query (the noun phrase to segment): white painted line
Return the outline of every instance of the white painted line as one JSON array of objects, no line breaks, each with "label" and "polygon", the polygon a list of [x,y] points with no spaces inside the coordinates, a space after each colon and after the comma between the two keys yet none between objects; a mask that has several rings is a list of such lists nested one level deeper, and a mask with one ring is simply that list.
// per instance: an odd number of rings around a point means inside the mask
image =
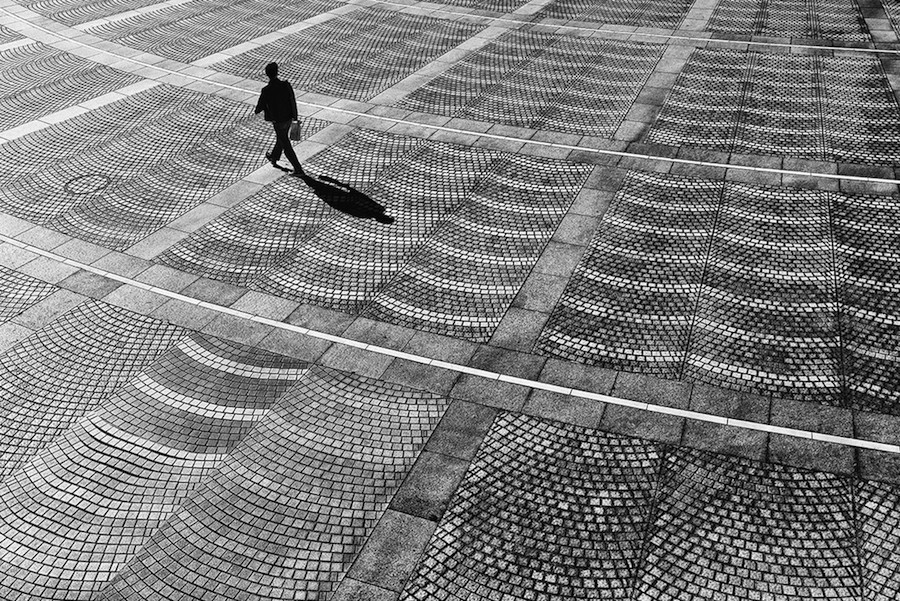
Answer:
[{"label": "white painted line", "polygon": [[178,293],[154,286],[79,262],[19,241],[12,237],[0,234],[1,241],[74,267],[82,269],[173,299],[182,300],[226,314],[267,324],[273,327],[295,332],[348,346],[463,373],[525,386],[535,389],[550,390],[577,397],[654,412],[679,416],[696,420],[724,424],[735,427],[772,433],[891,453],[900,454],[900,446],[872,441],[831,435],[755,422],[726,418],[719,416],[619,398],[587,391],[562,387],[522,378],[497,373],[402,352],[285,323],[212,303],[189,298]]}]

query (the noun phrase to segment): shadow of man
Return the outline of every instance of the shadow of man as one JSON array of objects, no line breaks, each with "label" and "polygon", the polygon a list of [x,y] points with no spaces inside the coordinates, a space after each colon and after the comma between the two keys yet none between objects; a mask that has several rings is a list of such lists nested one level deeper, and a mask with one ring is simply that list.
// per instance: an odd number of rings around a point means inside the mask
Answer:
[{"label": "shadow of man", "polygon": [[385,214],[385,207],[381,205],[366,195],[349,185],[327,176],[320,175],[318,180],[305,173],[301,179],[312,189],[315,194],[327,204],[337,210],[352,216],[365,219],[371,218],[380,223],[389,224],[395,223],[393,218]]}]

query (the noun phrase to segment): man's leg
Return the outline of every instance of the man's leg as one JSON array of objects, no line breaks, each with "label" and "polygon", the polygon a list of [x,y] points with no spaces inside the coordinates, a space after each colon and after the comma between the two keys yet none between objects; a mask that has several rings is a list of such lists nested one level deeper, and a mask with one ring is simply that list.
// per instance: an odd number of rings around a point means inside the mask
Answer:
[{"label": "man's leg", "polygon": [[275,132],[276,139],[275,144],[271,152],[266,156],[272,163],[276,163],[281,157],[283,149],[283,144],[280,136],[279,135],[279,123],[273,123],[273,127]]},{"label": "man's leg", "polygon": [[288,135],[290,129],[291,121],[277,123],[275,126],[277,143],[279,148],[279,158],[280,156],[280,150],[283,149],[285,155],[291,164],[295,172],[303,173],[303,170],[290,142]]}]

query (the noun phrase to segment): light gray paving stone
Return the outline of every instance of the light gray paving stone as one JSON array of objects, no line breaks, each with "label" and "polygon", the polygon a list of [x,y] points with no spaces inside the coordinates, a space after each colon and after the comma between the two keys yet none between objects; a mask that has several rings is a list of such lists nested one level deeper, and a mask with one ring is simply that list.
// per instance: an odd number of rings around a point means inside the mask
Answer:
[{"label": "light gray paving stone", "polygon": [[425,519],[437,523],[442,517],[468,466],[468,462],[452,456],[424,450],[418,457],[412,469],[391,502],[390,508],[395,511]]},{"label": "light gray paving stone", "polygon": [[87,297],[68,290],[61,289],[33,305],[12,319],[12,323],[34,330],[44,326],[70,310],[85,301]]}]

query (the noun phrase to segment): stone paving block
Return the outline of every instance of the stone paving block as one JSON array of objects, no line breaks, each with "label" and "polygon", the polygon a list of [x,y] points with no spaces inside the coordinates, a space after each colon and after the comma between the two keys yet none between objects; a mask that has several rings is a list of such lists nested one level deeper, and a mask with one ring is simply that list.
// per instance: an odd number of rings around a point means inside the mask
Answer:
[{"label": "stone paving block", "polygon": [[513,307],[506,312],[493,334],[489,342],[490,345],[513,350],[532,349],[547,320],[549,313],[532,311]]},{"label": "stone paving block", "polygon": [[86,264],[92,264],[111,252],[110,251],[98,245],[75,239],[73,239],[54,248],[54,252],[64,257]]},{"label": "stone paving block", "polygon": [[497,373],[529,379],[537,379],[546,359],[525,352],[486,345],[481,345],[466,365],[471,367]]},{"label": "stone paving block", "polygon": [[101,299],[104,302],[141,314],[148,314],[169,300],[167,297],[149,290],[128,285],[124,285],[115,289]]},{"label": "stone paving block", "polygon": [[550,241],[534,268],[535,271],[555,276],[569,277],[584,252],[584,248],[582,247]]},{"label": "stone paving block", "polygon": [[770,423],[776,426],[790,427],[839,436],[852,436],[854,428],[852,412],[842,408],[821,406],[812,411],[808,403],[776,398],[771,400]]},{"label": "stone paving block", "polygon": [[338,586],[331,598],[332,601],[396,601],[399,595],[396,591],[392,591],[378,587],[372,584],[364,583],[349,577],[345,577]]},{"label": "stone paving block", "polygon": [[145,270],[135,276],[136,280],[143,283],[166,290],[174,292],[181,292],[187,287],[198,279],[196,275],[181,272],[164,265],[155,264],[150,266]]},{"label": "stone paving block", "polygon": [[689,409],[694,411],[716,415],[729,418],[764,423],[770,423],[770,408],[771,400],[767,397],[739,392],[705,384],[695,383],[691,389]]},{"label": "stone paving block", "polygon": [[639,437],[646,440],[657,441],[672,444],[676,444],[681,441],[685,425],[685,419],[677,416],[652,412],[620,405],[608,404],[604,412],[600,425],[601,430],[625,436]]},{"label": "stone paving block", "polygon": [[16,269],[38,257],[36,253],[26,249],[3,242],[0,246],[0,266],[11,269]]},{"label": "stone paving block", "polygon": [[564,289],[567,280],[562,277],[538,273],[533,273],[525,282],[513,301],[512,307],[545,313],[550,313],[561,295]]},{"label": "stone paving block", "polygon": [[373,378],[380,378],[388,368],[393,361],[394,357],[355,347],[336,343],[325,352],[319,360],[321,365]]},{"label": "stone paving block", "polygon": [[186,328],[200,331],[221,314],[208,308],[176,299],[172,299],[165,302],[151,312],[149,316]]},{"label": "stone paving block", "polygon": [[9,349],[28,336],[32,334],[34,330],[18,324],[8,322],[0,324],[0,354],[4,353]]},{"label": "stone paving block", "polygon": [[536,389],[532,391],[522,410],[523,413],[534,416],[589,428],[597,428],[601,422],[602,417],[607,405],[599,401]]},{"label": "stone paving block", "polygon": [[680,444],[692,448],[741,457],[757,461],[765,461],[768,448],[768,433],[691,419],[687,419]]},{"label": "stone paving block", "polygon": [[857,465],[856,452],[854,448],[842,445],[774,433],[770,433],[767,460],[776,463],[849,476],[857,475]]},{"label": "stone paving block", "polygon": [[242,288],[225,283],[200,277],[181,290],[181,294],[200,300],[224,306],[230,306],[237,300],[247,292]]},{"label": "stone paving block", "polygon": [[279,321],[283,321],[298,308],[298,303],[250,290],[230,304],[230,308],[241,311]]},{"label": "stone paving block", "polygon": [[618,374],[614,371],[550,358],[546,362],[538,379],[542,382],[555,385],[607,395],[611,394],[612,390]]},{"label": "stone paving block", "polygon": [[450,369],[428,365],[400,358],[395,358],[381,376],[386,381],[392,382],[418,389],[431,391],[437,394],[449,394],[456,382],[460,376],[459,372]]},{"label": "stone paving block", "polygon": [[341,335],[354,321],[356,317],[341,312],[312,305],[300,305],[294,312],[289,315],[286,321],[291,324],[334,335]]},{"label": "stone paving block", "polygon": [[[468,462],[449,455],[425,451],[420,454],[406,479],[391,502],[390,509],[435,522],[441,519],[468,466]],[[371,581],[372,580],[360,577],[361,580]],[[386,588],[391,588],[382,584]]]},{"label": "stone paving block", "polygon": [[37,256],[29,262],[18,267],[17,271],[23,274],[34,277],[45,282],[52,284],[58,283],[78,271],[78,268],[44,256]]},{"label": "stone paving block", "polygon": [[469,462],[475,454],[483,439],[498,413],[498,409],[454,398],[426,445],[426,450],[436,453],[451,456]]},{"label": "stone paving block", "polygon": [[220,313],[201,330],[204,334],[223,338],[240,344],[253,345],[257,344],[272,331],[272,327],[240,317]]},{"label": "stone paving block", "polygon": [[258,343],[258,347],[274,352],[310,362],[316,362],[334,344],[329,341],[274,327],[271,332]]},{"label": "stone paving block", "polygon": [[56,289],[34,304],[10,318],[14,323],[30,329],[37,329],[43,327],[86,300],[87,297],[65,289]]},{"label": "stone paving block", "polygon": [[404,352],[457,364],[466,365],[479,347],[475,343],[427,332],[416,331],[402,350]]},{"label": "stone paving block", "polygon": [[60,287],[90,298],[99,299],[105,296],[123,284],[122,283],[86,270],[79,270],[58,283]]},{"label": "stone paving block", "polygon": [[620,372],[617,377],[611,394],[625,399],[687,410],[691,396],[692,385],[658,378],[651,376],[626,372]]},{"label": "stone paving block", "polygon": [[91,264],[95,268],[126,277],[133,277],[145,271],[151,266],[151,262],[127,254],[115,252],[111,252],[98,259]]},{"label": "stone paving block", "polygon": [[519,385],[467,374],[463,374],[456,382],[450,394],[451,398],[465,400],[487,406],[510,411],[519,411],[523,406],[530,392],[529,388]]},{"label": "stone paving block", "polygon": [[382,322],[364,317],[357,317],[347,328],[342,335],[353,340],[383,347],[391,348],[397,350],[403,349],[411,338],[415,335],[416,331],[410,328],[404,327]]}]

